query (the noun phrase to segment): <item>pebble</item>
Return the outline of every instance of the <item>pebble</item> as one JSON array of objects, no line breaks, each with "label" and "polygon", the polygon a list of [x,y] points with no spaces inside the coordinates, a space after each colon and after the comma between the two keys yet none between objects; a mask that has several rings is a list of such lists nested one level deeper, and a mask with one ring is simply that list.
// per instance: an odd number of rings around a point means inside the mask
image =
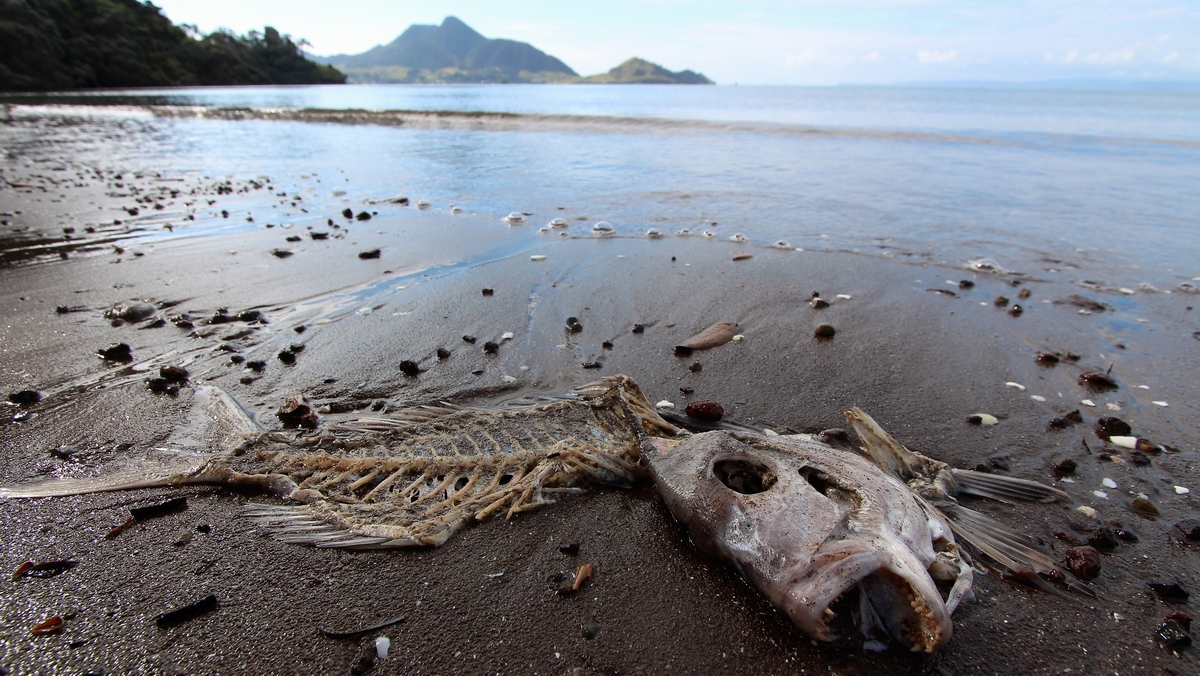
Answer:
[{"label": "pebble", "polygon": [[1097,549],[1091,546],[1081,546],[1067,549],[1064,553],[1068,567],[1075,576],[1082,580],[1091,580],[1099,576],[1101,569],[1100,555]]},{"label": "pebble", "polygon": [[995,416],[984,413],[977,413],[967,417],[967,422],[971,424],[983,426],[995,426],[999,421]]},{"label": "pebble", "polygon": [[124,362],[132,361],[133,357],[131,349],[129,345],[124,343],[114,343],[105,348],[97,351],[98,355],[107,360],[113,361]]},{"label": "pebble", "polygon": [[731,339],[732,342],[741,342],[744,340],[745,336],[742,334],[735,334]]},{"label": "pebble", "polygon": [[488,342],[485,342],[483,350],[485,354],[496,355],[499,351],[499,344],[488,340]]},{"label": "pebble", "polygon": [[668,400],[662,400],[656,403],[656,408],[674,409],[676,405]]},{"label": "pebble", "polygon": [[345,208],[341,213],[344,218],[348,219],[352,219],[354,215],[352,210],[349,208]]},{"label": "pebble", "polygon": [[1047,400],[1044,396],[1038,395],[1030,395],[1030,399],[1040,402],[1046,402]]},{"label": "pebble", "polygon": [[1017,389],[1020,391],[1025,391],[1027,387],[1022,384],[1015,382],[1009,381],[1004,384],[1008,387]]},{"label": "pebble", "polygon": [[1112,479],[1105,477],[1102,481],[1103,485],[1108,488],[1115,489],[1119,487]]},{"label": "pebble", "polygon": [[1075,509],[1082,514],[1090,518],[1094,518],[1097,516],[1097,512],[1094,508],[1084,505],[1079,506]]},{"label": "pebble", "polygon": [[567,318],[565,324],[567,329],[572,333],[578,333],[583,331],[583,327],[578,318],[573,316]]},{"label": "pebble", "polygon": [[360,252],[358,255],[359,258],[364,260],[375,259],[379,259],[381,256],[381,249],[374,249],[368,251]]},{"label": "pebble", "polygon": [[24,390],[12,393],[8,397],[8,401],[14,404],[23,405],[34,404],[40,401],[43,396],[41,392],[34,390]]},{"label": "pebble", "polygon": [[1176,485],[1174,489],[1177,494],[1183,495],[1191,493],[1189,489],[1185,487]]},{"label": "pebble", "polygon": [[1135,449],[1137,446],[1138,439],[1136,437],[1128,436],[1108,436],[1108,441],[1114,445],[1122,448]]},{"label": "pebble", "polygon": [[530,255],[530,260],[535,262],[547,260],[547,255],[540,254]]},{"label": "pebble", "polygon": [[463,341],[469,344],[475,344],[477,339],[471,335],[465,335],[461,337]]},{"label": "pebble", "polygon": [[400,371],[406,375],[411,376],[416,376],[420,373],[420,369],[417,363],[411,360],[405,360],[400,362],[399,367]]},{"label": "pebble", "polygon": [[1072,474],[1077,470],[1078,464],[1074,459],[1066,458],[1057,463],[1054,468],[1057,473],[1065,475]]},{"label": "pebble", "polygon": [[1088,399],[1084,399],[1079,402],[1083,405],[1089,406],[1094,408],[1095,404],[1092,400]]},{"label": "pebble", "polygon": [[1179,529],[1187,540],[1195,542],[1200,542],[1200,520],[1194,519],[1188,519],[1175,524],[1175,528]]},{"label": "pebble", "polygon": [[270,253],[274,256],[281,259],[289,257],[293,255],[292,251],[284,249],[273,249]]},{"label": "pebble", "polygon": [[1156,635],[1165,647],[1175,651],[1179,651],[1191,646],[1192,640],[1188,631],[1182,626],[1178,620],[1172,618],[1167,620],[1157,628]]},{"label": "pebble", "polygon": [[451,352],[445,348],[438,348],[436,352],[437,358],[440,360],[444,360],[450,357]]},{"label": "pebble", "polygon": [[831,324],[823,323],[814,328],[814,337],[821,339],[830,339],[836,335],[836,329]]},{"label": "pebble", "polygon": [[718,402],[713,400],[696,400],[688,403],[685,408],[685,414],[689,417],[698,420],[709,422],[716,422],[722,419],[724,412],[722,405]]},{"label": "pebble", "polygon": [[1160,580],[1147,583],[1152,592],[1161,600],[1173,603],[1186,603],[1190,595],[1178,582],[1169,580]]},{"label": "pebble", "polygon": [[1116,550],[1120,545],[1116,535],[1111,528],[1104,527],[1099,529],[1096,533],[1087,538],[1087,544],[1101,551],[1109,551]]},{"label": "pebble", "polygon": [[379,659],[387,659],[391,642],[389,638],[385,636],[380,636],[376,638],[375,643],[376,654]]},{"label": "pebble", "polygon": [[511,340],[515,337],[513,332],[506,332],[501,335],[500,340],[503,341]]},{"label": "pebble", "polygon": [[1136,512],[1150,516],[1159,516],[1159,511],[1155,505],[1145,497],[1137,496],[1130,503],[1130,507]]}]

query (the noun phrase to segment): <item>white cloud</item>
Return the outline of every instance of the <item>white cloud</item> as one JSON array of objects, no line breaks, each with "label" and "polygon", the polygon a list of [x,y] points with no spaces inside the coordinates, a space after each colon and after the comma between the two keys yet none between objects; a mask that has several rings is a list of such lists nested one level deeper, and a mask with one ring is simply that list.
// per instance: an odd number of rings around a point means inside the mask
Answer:
[{"label": "white cloud", "polygon": [[956,49],[943,51],[931,50],[918,50],[917,53],[918,60],[922,63],[948,63],[956,60],[958,53]]}]

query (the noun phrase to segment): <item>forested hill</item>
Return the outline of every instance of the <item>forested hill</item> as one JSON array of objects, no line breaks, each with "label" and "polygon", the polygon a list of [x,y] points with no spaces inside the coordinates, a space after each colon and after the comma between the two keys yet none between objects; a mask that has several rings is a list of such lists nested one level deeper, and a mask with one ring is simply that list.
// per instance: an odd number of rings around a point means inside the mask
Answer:
[{"label": "forested hill", "polygon": [[0,0],[0,91],[29,91],[116,87],[143,87],[185,85],[305,84],[345,83],[345,76],[333,67],[320,65],[305,58],[291,38],[270,27],[241,36],[222,30],[202,37],[194,27],[174,25],[156,6],[135,0]]}]

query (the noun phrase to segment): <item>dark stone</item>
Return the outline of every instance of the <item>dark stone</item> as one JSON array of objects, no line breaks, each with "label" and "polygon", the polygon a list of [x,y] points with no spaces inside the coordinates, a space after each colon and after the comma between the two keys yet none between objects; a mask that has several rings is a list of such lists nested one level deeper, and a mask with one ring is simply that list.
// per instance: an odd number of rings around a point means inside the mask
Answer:
[{"label": "dark stone", "polygon": [[829,339],[835,336],[836,332],[835,328],[831,325],[827,323],[824,323],[817,326],[814,330],[814,336],[819,339]]},{"label": "dark stone", "polygon": [[489,341],[485,343],[483,349],[485,354],[493,355],[498,354],[499,350],[499,346],[496,342]]},{"label": "dark stone", "polygon": [[371,407],[371,410],[377,412],[382,411],[386,406],[386,402],[382,400],[374,401]]},{"label": "dark stone", "polygon": [[490,288],[482,288],[482,295],[486,297],[490,297],[494,296],[494,289]]},{"label": "dark stone", "polygon": [[365,211],[361,211],[363,212],[358,213],[355,218],[359,221],[366,221],[371,219],[372,215]]},{"label": "dark stone", "polygon": [[183,367],[169,365],[160,367],[160,376],[169,382],[176,383],[187,381],[189,377],[189,372]]},{"label": "dark stone", "polygon": [[1060,362],[1060,356],[1050,353],[1037,353],[1036,362],[1040,365],[1046,367],[1054,366]]},{"label": "dark stone", "polygon": [[240,364],[245,362],[246,360],[244,356],[235,354],[230,357],[230,362],[234,364]]},{"label": "dark stone", "polygon": [[484,369],[476,369],[471,371],[472,374],[478,376],[482,375],[484,373]]},{"label": "dark stone", "polygon": [[144,328],[152,329],[165,327],[167,323],[166,320],[160,317],[149,323]]},{"label": "dark stone", "polygon": [[1114,390],[1118,389],[1118,384],[1108,375],[1104,373],[1092,372],[1080,374],[1079,383],[1093,391],[1099,391]]},{"label": "dark stone", "polygon": [[57,306],[55,310],[57,314],[67,314],[71,311],[69,307],[65,306]]},{"label": "dark stone", "polygon": [[183,329],[190,329],[194,328],[194,323],[190,315],[183,314],[179,315],[176,315],[169,317],[169,321],[177,327]]},{"label": "dark stone", "polygon": [[1021,305],[1015,303],[1008,311],[1009,315],[1014,317],[1021,316],[1024,311]]},{"label": "dark stone", "polygon": [[379,259],[381,256],[381,249],[374,249],[368,251],[360,252],[358,255],[359,258],[364,260],[373,259]]},{"label": "dark stone", "polygon": [[1131,531],[1120,528],[1116,528],[1114,532],[1117,538],[1124,542],[1131,543],[1136,543],[1140,541],[1137,535]]},{"label": "dark stone", "polygon": [[1098,550],[1091,546],[1080,546],[1068,549],[1064,553],[1068,567],[1075,576],[1082,580],[1090,580],[1096,578],[1101,570],[1100,556]]},{"label": "dark stone", "polygon": [[829,307],[829,302],[819,298],[814,298],[810,300],[810,304],[813,309],[824,309]]},{"label": "dark stone", "polygon": [[294,327],[293,331],[298,334],[300,334],[304,333],[307,329],[307,327],[303,325],[298,326]]},{"label": "dark stone", "polygon": [[211,525],[207,524],[201,524],[196,527],[197,532],[204,534],[210,533],[212,529]]},{"label": "dark stone", "polygon": [[252,322],[259,322],[266,323],[266,319],[262,312],[258,310],[250,309],[252,310],[246,310],[242,312],[237,316],[238,320],[249,323]]},{"label": "dark stone", "polygon": [[613,349],[613,343],[610,341],[605,341],[603,342],[602,343],[602,349],[609,350]]},{"label": "dark stone", "polygon": [[1076,409],[1062,417],[1069,422],[1073,424],[1080,424],[1084,422],[1081,412],[1077,409]]},{"label": "dark stone", "polygon": [[1112,436],[1130,436],[1133,430],[1129,424],[1115,417],[1100,417],[1095,424],[1096,435],[1102,439],[1107,440]]},{"label": "dark stone", "polygon": [[1087,543],[1098,550],[1105,551],[1112,551],[1118,548],[1120,544],[1111,528],[1103,527],[1087,538]]},{"label": "dark stone", "polygon": [[685,414],[689,417],[698,420],[709,422],[716,422],[721,420],[724,414],[724,410],[722,406],[719,402],[712,400],[697,400],[687,404],[685,408]]},{"label": "dark stone", "polygon": [[98,355],[107,360],[119,362],[128,362],[133,360],[132,350],[128,344],[122,343],[114,343],[107,347],[97,351]]},{"label": "dark stone", "polygon": [[451,353],[448,349],[444,348],[438,348],[436,352],[437,358],[440,360],[444,360],[450,357]]},{"label": "dark stone", "polygon": [[1180,651],[1189,647],[1193,643],[1190,635],[1176,619],[1169,619],[1156,629],[1156,635],[1160,642],[1166,647],[1174,651]]},{"label": "dark stone", "polygon": [[282,350],[277,355],[278,360],[286,365],[294,365],[296,362],[296,357],[295,353],[289,350]]},{"label": "dark stone", "polygon": [[959,289],[970,289],[975,287],[975,283],[970,280],[962,280],[958,282]]},{"label": "dark stone", "polygon": [[992,469],[1002,471],[1010,471],[1010,467],[1007,456],[991,456],[984,459],[985,461]]},{"label": "dark stone", "polygon": [[1151,459],[1143,453],[1138,451],[1134,451],[1129,454],[1128,461],[1133,465],[1139,467],[1143,467],[1151,465],[1152,463]]},{"label": "dark stone", "polygon": [[685,395],[690,395],[694,393],[694,389],[690,387],[679,387],[680,392]]},{"label": "dark stone", "polygon": [[8,397],[8,401],[14,404],[23,405],[35,404],[41,400],[43,396],[41,392],[34,390],[24,390],[12,393]]},{"label": "dark stone", "polygon": [[1152,502],[1145,498],[1139,496],[1130,501],[1130,507],[1136,512],[1148,516],[1154,517],[1159,516],[1159,510]]},{"label": "dark stone", "polygon": [[1164,601],[1174,603],[1184,603],[1188,601],[1189,594],[1178,582],[1169,580],[1149,581],[1148,586],[1155,595]]},{"label": "dark stone", "polygon": [[246,363],[246,368],[256,372],[264,371],[267,365],[265,361],[256,360],[247,362]]},{"label": "dark stone", "polygon": [[306,400],[301,396],[293,396],[287,398],[278,410],[276,415],[284,426],[292,428],[299,427],[310,429],[315,429],[319,423],[318,417]]},{"label": "dark stone", "polygon": [[598,369],[602,367],[601,363],[597,361],[591,362],[586,362],[582,364],[582,368],[587,369]]},{"label": "dark stone", "polygon": [[1064,418],[1060,417],[1051,419],[1047,424],[1047,430],[1060,430],[1065,429],[1072,424]]},{"label": "dark stone", "polygon": [[583,331],[583,327],[577,317],[572,316],[567,318],[566,323],[566,328],[572,333],[578,333]]},{"label": "dark stone", "polygon": [[995,306],[1001,308],[1006,307],[1010,302],[1008,298],[1003,296],[998,296],[993,302]]},{"label": "dark stone", "polygon": [[292,251],[284,249],[275,249],[270,252],[274,256],[281,259],[289,257],[293,255]]},{"label": "dark stone", "polygon": [[147,380],[147,388],[152,392],[161,394],[166,393],[170,384],[165,378],[152,378]]},{"label": "dark stone", "polygon": [[286,241],[289,242],[300,242],[302,238],[297,235],[293,235],[291,236],[286,237]]},{"label": "dark stone", "polygon": [[400,362],[399,367],[400,371],[409,376],[417,376],[421,371],[418,364],[414,361],[410,360],[405,360]]},{"label": "dark stone", "polygon": [[632,333],[637,334],[642,334],[645,330],[645,326],[641,324],[635,324],[632,329]]},{"label": "dark stone", "polygon": [[701,362],[693,362],[689,367],[689,371],[696,373],[701,372],[703,368]]},{"label": "dark stone", "polygon": [[104,316],[109,319],[120,319],[132,323],[140,322],[151,317],[156,314],[157,308],[153,305],[149,303],[141,301],[130,301],[117,304],[105,312]]},{"label": "dark stone", "polygon": [[1073,474],[1077,470],[1078,466],[1077,462],[1073,459],[1067,458],[1058,462],[1054,467],[1055,472],[1065,475]]},{"label": "dark stone", "polygon": [[820,433],[819,437],[820,441],[834,447],[845,448],[850,447],[851,443],[851,439],[848,432],[844,429],[840,428],[831,428]]},{"label": "dark stone", "polygon": [[1175,524],[1175,528],[1179,529],[1187,540],[1195,542],[1200,542],[1200,520],[1194,519],[1188,519]]},{"label": "dark stone", "polygon": [[311,239],[320,241],[321,240],[327,240],[330,234],[326,232],[317,232],[313,231],[315,232],[310,232]]},{"label": "dark stone", "polygon": [[475,344],[477,340],[476,337],[469,335],[465,335],[461,337],[463,341],[469,344]]},{"label": "dark stone", "polygon": [[344,218],[349,219],[353,219],[354,215],[353,211],[349,208],[345,208],[341,213]]},{"label": "dark stone", "polygon": [[1189,614],[1181,611],[1172,611],[1166,616],[1165,620],[1173,620],[1177,622],[1182,626],[1184,630],[1190,632],[1191,626],[1193,619]]}]

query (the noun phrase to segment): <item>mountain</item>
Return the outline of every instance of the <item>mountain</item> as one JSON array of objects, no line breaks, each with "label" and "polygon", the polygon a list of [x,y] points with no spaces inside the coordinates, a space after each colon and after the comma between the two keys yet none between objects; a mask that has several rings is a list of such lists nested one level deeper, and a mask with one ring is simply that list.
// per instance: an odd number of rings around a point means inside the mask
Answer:
[{"label": "mountain", "polygon": [[706,84],[710,85],[714,83],[702,74],[689,70],[674,72],[653,63],[634,56],[606,73],[582,78],[578,81],[585,83],[610,84]]},{"label": "mountain", "polygon": [[137,87],[187,85],[296,84],[345,83],[344,74],[306,59],[296,43],[270,26],[242,37],[222,30],[202,37],[194,27],[176,26],[156,6],[133,0],[0,0],[0,90],[41,90],[110,87]]},{"label": "mountain", "polygon": [[436,81],[527,81],[577,77],[576,73],[564,63],[526,43],[511,40],[486,38],[455,17],[449,16],[439,25],[412,25],[393,41],[356,55],[335,55],[320,60],[346,70],[357,81],[392,81],[413,82]]}]

